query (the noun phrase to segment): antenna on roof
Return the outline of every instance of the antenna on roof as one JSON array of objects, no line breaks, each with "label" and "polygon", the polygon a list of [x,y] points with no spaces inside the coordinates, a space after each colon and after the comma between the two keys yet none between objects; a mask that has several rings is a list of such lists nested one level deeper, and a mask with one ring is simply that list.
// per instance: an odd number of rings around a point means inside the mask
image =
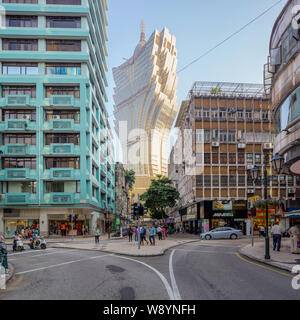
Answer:
[{"label": "antenna on roof", "polygon": [[141,35],[140,41],[146,41],[145,28],[145,22],[142,18],[140,25]]}]

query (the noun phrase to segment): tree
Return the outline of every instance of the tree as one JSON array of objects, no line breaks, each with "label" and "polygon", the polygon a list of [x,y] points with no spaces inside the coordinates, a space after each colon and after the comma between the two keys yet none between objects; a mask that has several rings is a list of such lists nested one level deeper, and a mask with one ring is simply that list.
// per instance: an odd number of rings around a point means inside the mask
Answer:
[{"label": "tree", "polygon": [[131,169],[132,170],[127,170],[129,169],[125,170],[125,179],[126,183],[129,187],[129,190],[132,191],[134,183],[135,183],[135,171]]},{"label": "tree", "polygon": [[145,206],[150,210],[152,219],[162,219],[166,217],[165,210],[168,207],[175,207],[176,202],[179,198],[179,192],[174,188],[172,180],[171,180],[164,176],[158,174],[157,179],[151,180],[151,184],[147,191],[141,196],[141,200],[145,202]]}]

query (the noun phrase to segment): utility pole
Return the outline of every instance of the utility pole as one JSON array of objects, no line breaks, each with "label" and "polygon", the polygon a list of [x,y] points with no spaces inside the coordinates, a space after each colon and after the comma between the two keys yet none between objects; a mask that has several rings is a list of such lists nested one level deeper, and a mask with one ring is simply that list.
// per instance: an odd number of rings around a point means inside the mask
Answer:
[{"label": "utility pole", "polygon": [[71,221],[71,226],[72,230],[71,228],[72,236],[72,240],[74,240],[73,231],[73,210],[72,208]]}]

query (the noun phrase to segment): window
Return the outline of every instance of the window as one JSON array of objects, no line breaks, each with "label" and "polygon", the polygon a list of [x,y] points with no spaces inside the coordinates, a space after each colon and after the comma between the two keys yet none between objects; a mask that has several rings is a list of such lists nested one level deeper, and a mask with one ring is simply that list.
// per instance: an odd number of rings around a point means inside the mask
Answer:
[{"label": "window", "polygon": [[255,154],[255,164],[261,164],[261,154]]},{"label": "window", "polygon": [[212,153],[212,164],[219,164],[219,154],[217,153]]},{"label": "window", "polygon": [[238,176],[238,186],[245,186],[245,176]]},{"label": "window", "polygon": [[262,119],[264,120],[268,120],[269,118],[269,111],[262,111]]},{"label": "window", "polygon": [[46,65],[46,74],[66,75],[81,75],[81,64],[61,63],[49,63],[47,64]]},{"label": "window", "polygon": [[252,111],[250,110],[246,110],[246,119],[252,119]]},{"label": "window", "polygon": [[227,155],[227,153],[220,153],[220,163],[223,164],[227,164],[228,160]]},{"label": "window", "polygon": [[276,175],[277,176],[272,176],[272,185],[274,186],[278,186],[278,176]]},{"label": "window", "polygon": [[208,130],[204,130],[204,142],[209,143],[207,142],[211,142],[211,132]]},{"label": "window", "polygon": [[206,175],[205,177],[204,175],[204,186],[206,187],[210,187],[211,185],[211,176],[210,175]]},{"label": "window", "polygon": [[253,154],[251,153],[247,153],[246,158],[248,159],[246,160],[248,164],[253,164]]},{"label": "window", "polygon": [[226,115],[227,115],[226,109],[220,109],[219,115],[220,119],[224,119],[225,120],[226,119]]},{"label": "window", "polygon": [[280,176],[280,186],[286,186],[286,177],[284,176]]},{"label": "window", "polygon": [[229,186],[232,187],[236,187],[236,182],[237,184],[236,177],[235,175],[230,175],[229,178]]},{"label": "window", "polygon": [[36,16],[30,16],[12,15],[7,15],[6,18],[6,27],[21,27],[25,28],[30,27],[38,27],[38,17]]},{"label": "window", "polygon": [[79,123],[80,121],[80,112],[78,111],[73,111],[67,110],[69,111],[57,110],[49,111],[51,110],[45,110],[45,121],[49,121],[52,119],[72,119],[75,121],[73,122]]},{"label": "window", "polygon": [[215,175],[213,177],[213,185],[214,187],[218,187],[219,185],[219,176]]},{"label": "window", "polygon": [[211,164],[211,157],[210,153],[205,153],[204,156],[204,164]]},{"label": "window", "polygon": [[23,182],[2,182],[2,193],[12,193],[17,191],[15,190],[17,190],[22,193],[26,193],[35,194],[36,192],[36,182],[25,181]]},{"label": "window", "polygon": [[206,118],[210,118],[210,110],[208,109],[203,109],[203,117]]},{"label": "window", "polygon": [[80,17],[76,17],[58,16],[49,16],[51,17],[46,17],[46,24],[47,28],[81,28],[81,19]]},{"label": "window", "polygon": [[214,109],[213,109],[211,113],[211,117],[214,118],[218,118],[218,110]]},{"label": "window", "polygon": [[26,168],[34,170],[36,169],[36,158],[2,158],[2,169],[11,168]]},{"label": "window", "polygon": [[46,98],[50,98],[51,95],[72,95],[76,98],[79,99],[80,97],[80,87],[78,86],[65,86],[67,87],[60,86],[56,86],[50,87],[52,86],[47,86],[46,89]]},{"label": "window", "polygon": [[45,165],[46,169],[57,168],[69,168],[80,169],[80,159],[79,157],[75,158],[63,158],[57,157],[55,158],[45,158]]},{"label": "window", "polygon": [[34,86],[2,86],[2,97],[4,97],[7,95],[28,95],[32,98],[35,98],[36,96],[36,87]]},{"label": "window", "polygon": [[81,5],[81,0],[46,0],[46,4],[50,4],[67,5]]},{"label": "window", "polygon": [[45,134],[45,145],[48,145],[56,143],[68,143],[76,145],[79,145],[80,141],[80,134],[72,134],[60,133],[58,134]]},{"label": "window", "polygon": [[27,119],[31,121],[36,121],[36,111],[32,110],[23,110],[17,109],[13,110],[9,109],[3,109],[2,116],[2,121],[4,121],[7,119]]},{"label": "window", "polygon": [[245,139],[245,132],[241,130],[238,130],[237,135],[237,139],[239,142],[243,142]]},{"label": "window", "polygon": [[200,176],[196,176],[196,186],[199,187],[203,187],[203,176],[202,175]]},{"label": "window", "polygon": [[227,131],[221,131],[220,134],[220,142],[227,142]]},{"label": "window", "polygon": [[196,143],[203,143],[204,141],[204,133],[203,129],[197,129],[196,132]]},{"label": "window", "polygon": [[68,51],[72,52],[77,51],[81,51],[81,40],[46,40],[46,50],[49,51]]},{"label": "window", "polygon": [[218,141],[219,135],[219,131],[217,129],[213,129],[212,132],[212,137],[213,141]]},{"label": "window", "polygon": [[244,164],[245,162],[245,154],[243,153],[238,153],[238,164]]},{"label": "window", "polygon": [[38,40],[36,39],[3,39],[2,42],[2,50],[7,51],[37,51],[38,49]]},{"label": "window", "polygon": [[236,153],[229,153],[229,164],[236,164]]},{"label": "window", "polygon": [[2,142],[4,145],[7,144],[23,144],[36,145],[36,134],[22,134],[13,133],[9,134],[3,134],[2,138]]},{"label": "window", "polygon": [[203,164],[203,160],[204,156],[203,153],[196,153],[196,165],[198,166],[202,166]]},{"label": "window", "polygon": [[294,186],[294,180],[293,176],[287,176],[288,184],[288,186],[291,186],[289,187]]},{"label": "window", "polygon": [[236,132],[234,131],[229,131],[228,136],[228,142],[236,142]]},{"label": "window", "polygon": [[237,117],[240,119],[244,119],[244,111],[240,110],[238,110],[237,113]]},{"label": "window", "polygon": [[38,73],[38,64],[36,63],[11,63],[3,62],[2,65],[2,74],[15,75],[37,75]]},{"label": "window", "polygon": [[221,186],[223,187],[227,187],[228,185],[228,176],[221,176]]},{"label": "window", "polygon": [[38,2],[38,0],[2,0],[2,3],[10,3],[25,4],[37,4]]}]

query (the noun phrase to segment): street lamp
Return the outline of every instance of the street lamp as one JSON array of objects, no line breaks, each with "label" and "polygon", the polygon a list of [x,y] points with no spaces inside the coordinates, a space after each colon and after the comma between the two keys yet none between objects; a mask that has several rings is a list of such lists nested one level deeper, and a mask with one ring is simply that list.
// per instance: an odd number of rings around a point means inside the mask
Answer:
[{"label": "street lamp", "polygon": [[[266,223],[265,250],[265,259],[268,260],[270,259],[269,232],[269,223],[268,202],[267,203],[268,195],[268,179],[267,166],[269,162],[269,157],[266,153],[264,159],[264,170],[263,176],[259,177],[259,169],[256,165],[250,170],[250,174],[252,179],[256,185],[261,184],[262,180],[264,184],[264,199],[266,204],[265,208],[266,216]],[[284,161],[283,157],[277,154],[273,157],[272,162],[272,166],[274,171],[276,171],[278,175],[280,174],[283,168]]]}]

